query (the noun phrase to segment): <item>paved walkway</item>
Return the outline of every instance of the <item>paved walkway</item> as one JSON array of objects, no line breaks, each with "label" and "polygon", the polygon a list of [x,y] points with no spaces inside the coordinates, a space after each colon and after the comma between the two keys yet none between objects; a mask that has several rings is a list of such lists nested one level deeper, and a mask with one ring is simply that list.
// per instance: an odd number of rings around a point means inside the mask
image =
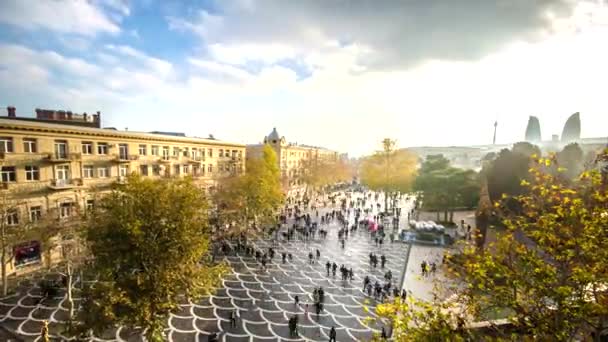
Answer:
[{"label": "paved walkway", "polygon": [[[273,247],[276,252],[274,260],[269,264],[267,270],[263,272],[253,257],[244,255],[229,255],[224,258],[231,266],[234,271],[223,279],[223,285],[215,294],[194,303],[183,302],[179,311],[172,315],[168,322],[167,336],[170,341],[206,341],[209,334],[216,332],[222,341],[321,341],[329,339],[328,334],[332,326],[336,327],[338,341],[358,341],[369,340],[373,332],[379,332],[383,323],[376,320],[375,309],[377,302],[362,292],[363,278],[368,274],[374,284],[377,279],[382,285],[384,273],[390,269],[393,274],[393,284],[399,281],[406,261],[408,244],[386,242],[380,249],[372,242],[367,231],[361,229],[349,235],[345,249],[341,249],[337,234],[337,224],[329,224],[327,239],[307,242],[299,241],[282,243]],[[68,317],[65,293],[60,291],[56,297],[45,301],[41,306],[36,303],[40,296],[40,291],[36,284],[42,275],[33,275],[20,282],[15,295],[0,299],[0,324],[28,341],[37,341],[43,320],[48,320],[52,336],[62,339],[62,325]],[[141,335],[118,327],[94,339],[102,341],[141,341]],[[325,265],[327,261],[354,269],[354,281],[341,281],[339,270],[335,276],[327,276]],[[315,287],[323,287],[325,294],[324,312],[317,316],[314,312],[312,293]],[[369,265],[369,252],[388,257],[385,269],[372,269]],[[299,315],[299,338],[290,338],[288,328],[288,319],[293,315]],[[309,264],[308,253],[317,249],[321,250],[321,258],[313,264]],[[234,328],[230,323],[230,313],[238,310],[240,316]],[[258,248],[266,250],[273,242],[261,240],[255,243]],[[280,254],[284,251],[293,255],[293,260],[282,263]],[[293,303],[296,295],[300,298],[300,306]],[[79,303],[79,292],[75,290],[75,302]]]}]

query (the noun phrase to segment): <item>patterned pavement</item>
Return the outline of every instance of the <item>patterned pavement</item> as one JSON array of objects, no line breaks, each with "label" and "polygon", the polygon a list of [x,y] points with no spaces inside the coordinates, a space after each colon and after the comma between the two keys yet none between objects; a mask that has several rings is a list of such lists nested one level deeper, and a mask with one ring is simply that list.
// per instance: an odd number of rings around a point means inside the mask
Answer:
[{"label": "patterned pavement", "polygon": [[[363,278],[369,274],[373,284],[377,280],[384,285],[384,273],[390,269],[393,274],[393,284],[401,279],[407,253],[408,244],[386,242],[381,248],[375,246],[368,233],[362,229],[350,234],[344,250],[339,245],[336,225],[329,225],[327,240],[281,242],[275,246],[269,241],[256,241],[256,248],[264,250],[272,246],[277,254],[264,272],[252,256],[231,254],[223,258],[232,266],[233,272],[223,279],[223,287],[218,289],[215,294],[194,303],[183,303],[180,310],[169,317],[167,335],[169,341],[207,341],[210,333],[217,332],[220,341],[327,341],[332,325],[336,328],[338,341],[356,341],[369,340],[373,332],[379,332],[383,322],[376,321],[368,322],[367,318],[376,318],[374,311],[377,302],[362,292]],[[35,275],[21,281],[15,294],[0,300],[0,326],[16,333],[25,341],[37,341],[43,320],[49,320],[50,334],[58,340],[65,340],[62,334],[63,324],[67,318],[67,305],[64,292],[59,292],[56,297],[37,305],[40,291],[36,284],[41,275]],[[141,335],[123,328],[117,328],[93,339],[97,341],[142,341]],[[327,275],[324,263],[328,261],[354,269],[354,281],[342,281],[338,270],[335,277]],[[325,292],[325,309],[318,317],[314,311],[312,293],[314,288],[321,286]],[[385,269],[369,267],[369,252],[388,257]],[[299,315],[299,337],[289,337],[288,320],[293,315]],[[317,249],[321,250],[321,258],[313,264],[309,264],[308,253]],[[240,316],[235,327],[231,326],[229,316],[237,310]],[[281,263],[281,252],[291,253],[294,259]],[[293,303],[296,295],[300,298],[300,306]],[[75,290],[75,302],[79,302],[78,290]]]}]

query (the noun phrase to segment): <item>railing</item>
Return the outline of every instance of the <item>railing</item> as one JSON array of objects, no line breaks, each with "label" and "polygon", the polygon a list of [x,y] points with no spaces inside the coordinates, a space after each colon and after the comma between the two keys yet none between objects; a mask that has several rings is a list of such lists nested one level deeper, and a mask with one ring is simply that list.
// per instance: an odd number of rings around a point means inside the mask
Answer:
[{"label": "railing", "polygon": [[52,179],[50,185],[51,189],[63,189],[72,188],[76,186],[82,185],[82,180],[80,179]]},{"label": "railing", "polygon": [[69,161],[78,160],[82,157],[80,153],[47,153],[45,157],[48,161],[53,162],[65,162]]}]

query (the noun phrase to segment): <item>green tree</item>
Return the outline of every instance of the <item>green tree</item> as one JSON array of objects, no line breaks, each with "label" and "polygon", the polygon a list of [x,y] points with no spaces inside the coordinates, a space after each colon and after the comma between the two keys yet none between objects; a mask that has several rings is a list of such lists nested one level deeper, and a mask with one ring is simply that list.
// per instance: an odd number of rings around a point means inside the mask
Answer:
[{"label": "green tree", "polygon": [[564,175],[571,179],[577,177],[583,170],[585,166],[584,163],[584,153],[580,147],[577,143],[572,143],[565,146],[562,151],[557,154],[557,162],[558,166],[564,169],[563,171]]},{"label": "green tree", "polygon": [[24,221],[19,218],[19,213],[20,207],[23,203],[17,199],[19,195],[8,191],[1,191],[0,196],[0,257],[2,281],[2,293],[5,297],[8,293],[8,276],[7,271],[8,265],[14,261],[14,255],[13,250],[16,245],[27,240],[29,236],[29,231],[28,226]]},{"label": "green tree", "polygon": [[472,170],[467,170],[451,167],[449,161],[442,155],[429,155],[426,160],[422,163],[419,173],[414,183],[414,189],[423,192],[423,204],[426,209],[437,211],[437,221],[440,221],[439,215],[442,210],[444,213],[444,221],[449,222],[453,221],[453,213],[455,208],[462,207],[470,208],[475,206],[479,197],[479,185],[478,176],[476,172]]},{"label": "green tree", "polygon": [[385,139],[382,142],[382,150],[373,155],[363,158],[360,171],[362,184],[375,191],[380,191],[384,193],[385,201],[384,211],[388,211],[388,201],[391,193],[401,192],[405,192],[410,190],[415,176],[417,160],[416,156],[408,150],[395,150],[395,140]]},{"label": "green tree", "polygon": [[265,145],[261,159],[247,159],[245,174],[225,179],[221,181],[214,195],[214,203],[217,207],[217,211],[219,222],[222,227],[231,226],[237,229],[231,229],[226,233],[231,234],[247,232],[252,224],[256,228],[260,225],[269,225],[275,223],[277,212],[284,202],[284,195],[281,187],[280,174],[276,154],[270,146]]},{"label": "green tree", "polygon": [[114,324],[118,324],[145,329],[146,338],[151,341],[164,341],[163,332],[169,313],[177,309],[184,300],[194,300],[202,295],[210,293],[220,282],[220,277],[225,270],[224,265],[210,265],[208,254],[210,239],[210,230],[207,224],[207,203],[204,192],[193,184],[190,179],[153,180],[130,176],[126,184],[118,187],[101,200],[89,217],[86,233],[86,239],[93,257],[89,267],[98,278],[97,283],[84,291],[84,300],[81,320],[84,328],[100,332]]},{"label": "green tree", "polygon": [[497,158],[481,171],[487,176],[489,194],[492,201],[497,201],[501,199],[503,194],[514,196],[522,193],[524,189],[521,185],[521,181],[529,179],[529,175],[528,171],[530,167],[531,157],[521,153],[511,151],[507,149],[502,149]]}]

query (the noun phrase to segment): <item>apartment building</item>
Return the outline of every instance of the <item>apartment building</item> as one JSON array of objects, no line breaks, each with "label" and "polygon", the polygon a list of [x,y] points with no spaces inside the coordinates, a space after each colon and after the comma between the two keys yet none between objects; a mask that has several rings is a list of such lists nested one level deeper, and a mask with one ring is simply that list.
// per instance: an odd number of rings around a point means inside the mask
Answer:
[{"label": "apartment building", "polygon": [[289,191],[299,190],[303,185],[300,179],[303,171],[303,167],[305,162],[312,159],[331,161],[337,161],[340,157],[340,153],[325,148],[288,142],[284,136],[280,136],[276,128],[273,128],[272,132],[263,139],[263,143],[259,144],[247,145],[247,156],[251,158],[261,158],[263,148],[267,143],[275,150],[284,184]]},{"label": "apartment building", "polygon": [[[99,128],[100,112],[93,117],[85,115],[66,115],[59,111],[37,110],[36,118],[16,117],[14,107],[8,107],[8,116],[0,118],[0,189],[5,195],[18,200],[18,209],[7,218],[9,224],[18,224],[37,220],[46,212],[51,210],[61,218],[68,218],[77,210],[87,211],[94,206],[96,195],[108,191],[113,183],[124,182],[129,174],[136,173],[149,178],[180,177],[191,176],[197,184],[205,188],[212,187],[218,178],[244,172],[245,145],[220,141],[215,139],[193,138],[174,133],[148,133]],[[21,266],[40,261],[40,246],[35,240],[14,247],[16,256],[12,270]]]}]

